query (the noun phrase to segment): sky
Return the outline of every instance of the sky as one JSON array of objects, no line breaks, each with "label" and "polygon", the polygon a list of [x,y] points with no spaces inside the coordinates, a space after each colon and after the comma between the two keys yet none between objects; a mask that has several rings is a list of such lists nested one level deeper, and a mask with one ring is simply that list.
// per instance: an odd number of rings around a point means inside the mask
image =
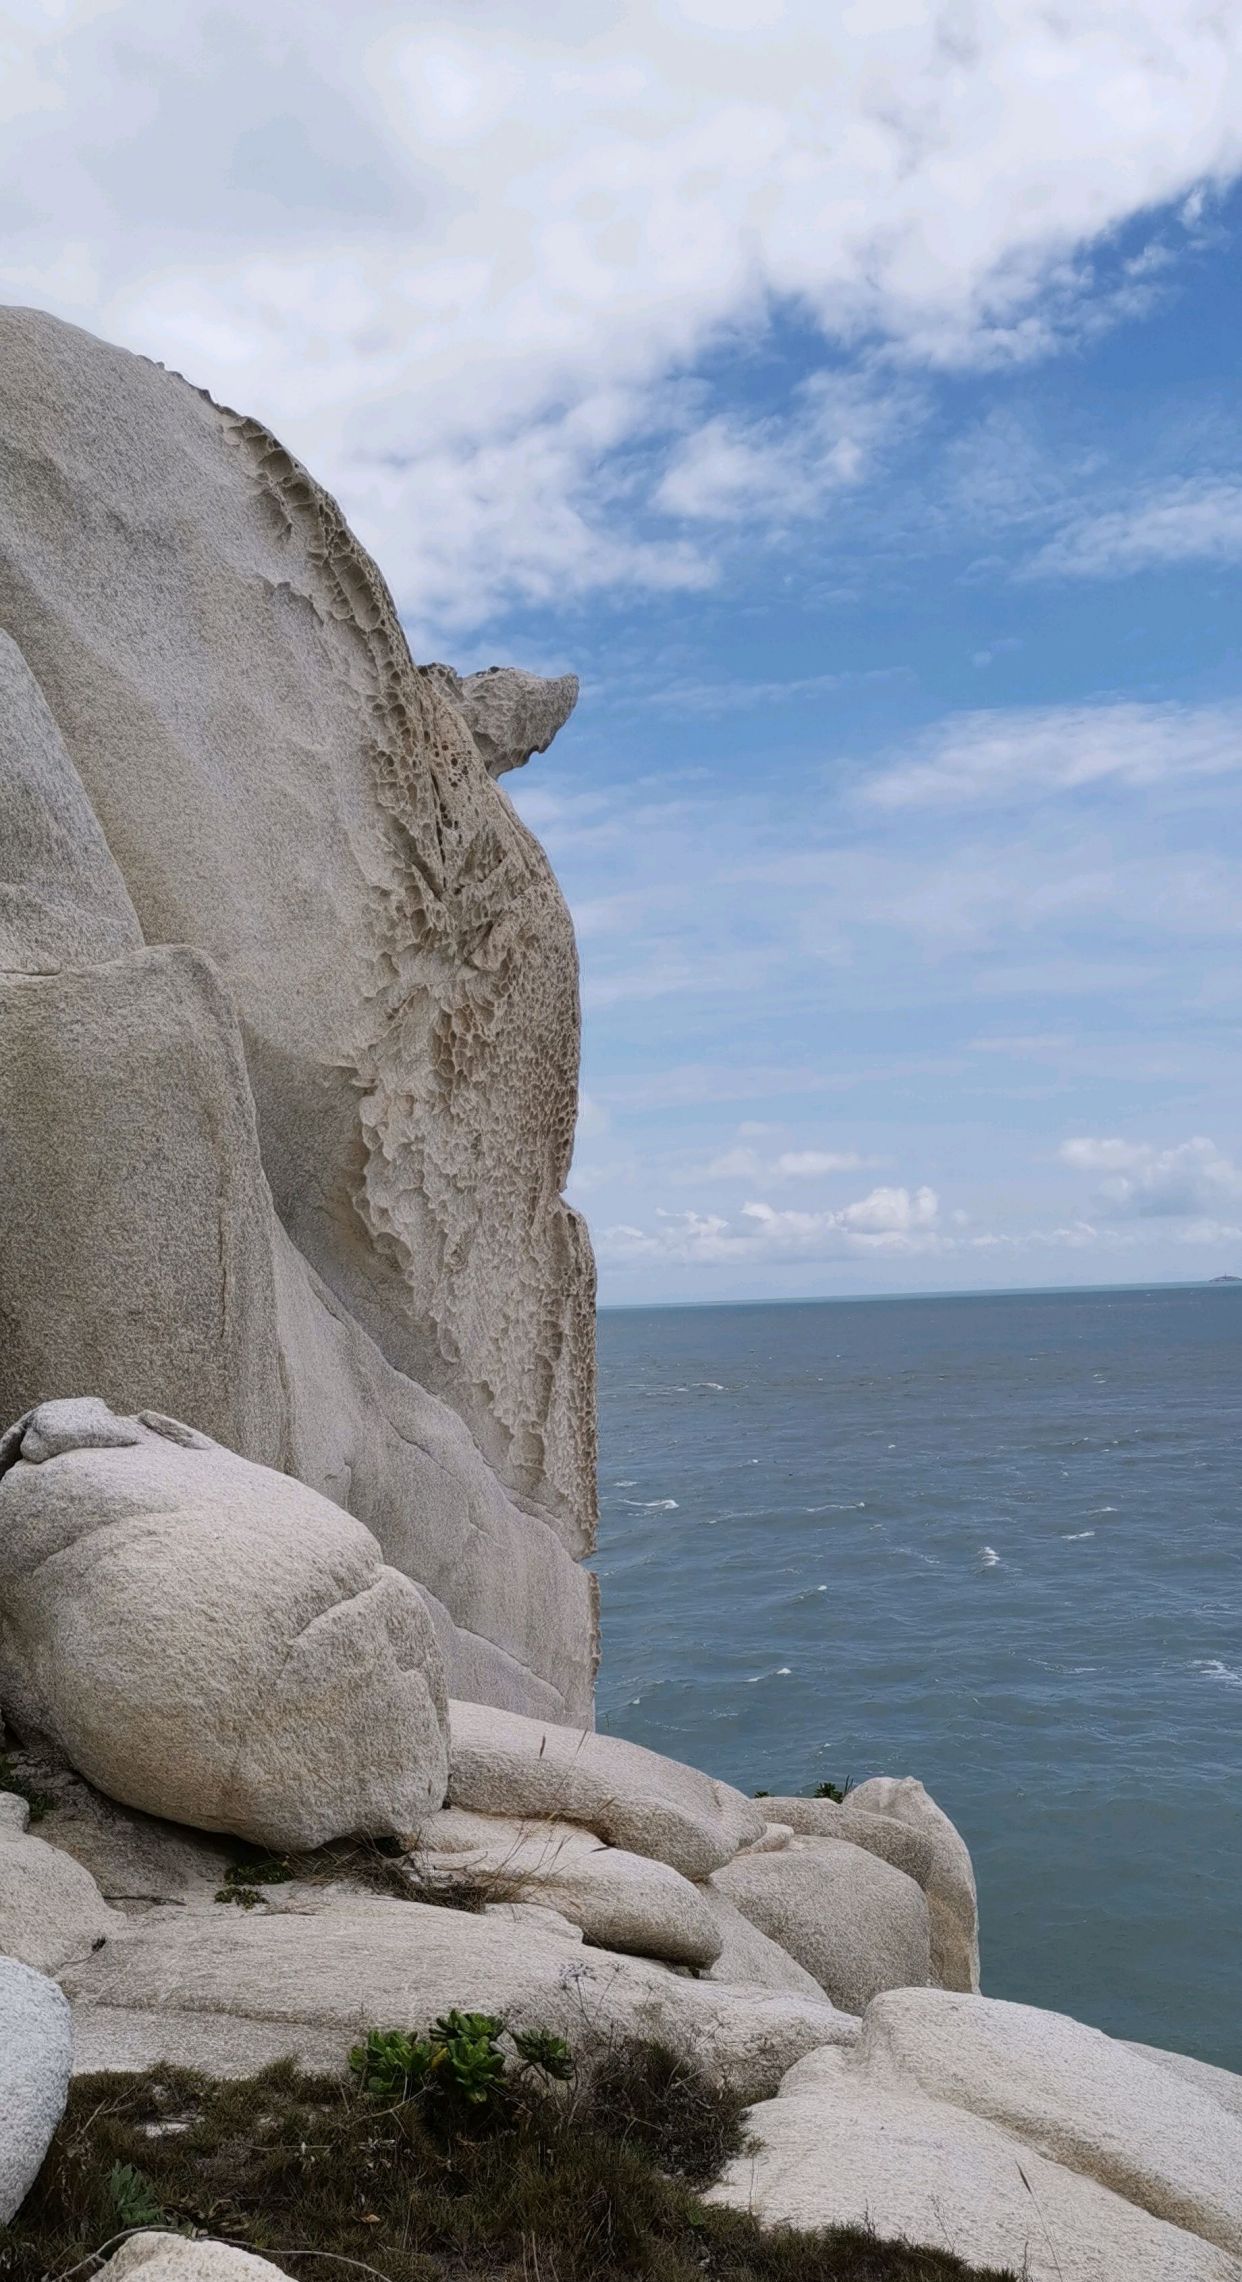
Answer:
[{"label": "sky", "polygon": [[1237,633],[1242,537],[1239,244],[1242,227],[1242,7],[1216,0],[461,0],[454,6],[9,1],[0,35],[0,298],[40,306],[159,359],[269,424],[336,494],[390,581],[417,657],[581,674],[580,708],[553,748],[505,787],[548,849],[576,915],[584,1000],[583,1105],[571,1193],[592,1224],[604,1301],[619,1305],[1242,1275],[1242,672]]}]

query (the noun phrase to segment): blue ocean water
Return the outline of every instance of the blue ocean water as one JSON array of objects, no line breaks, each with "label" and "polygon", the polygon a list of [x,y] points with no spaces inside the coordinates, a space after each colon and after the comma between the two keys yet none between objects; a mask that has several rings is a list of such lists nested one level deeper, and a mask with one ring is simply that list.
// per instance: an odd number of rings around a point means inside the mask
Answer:
[{"label": "blue ocean water", "polygon": [[1066,2010],[1105,2029],[1242,2069],[1242,1287],[1223,1286],[603,1312],[600,1323],[603,1652],[599,1725],[707,1768],[748,1790],[805,1791],[821,1779],[918,1773],[966,1834],[980,1885],[984,1992]]}]

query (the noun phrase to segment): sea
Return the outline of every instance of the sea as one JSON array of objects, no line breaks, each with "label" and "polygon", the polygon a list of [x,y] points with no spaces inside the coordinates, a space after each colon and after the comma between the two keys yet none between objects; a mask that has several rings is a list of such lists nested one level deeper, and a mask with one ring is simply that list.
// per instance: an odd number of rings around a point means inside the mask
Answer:
[{"label": "sea", "polygon": [[966,1835],[978,1874],[984,1993],[1068,2012],[1107,2031],[1242,2070],[1242,1285],[1197,1286],[603,1311],[600,1321],[602,1728],[698,1765],[750,1792],[799,1793],[876,1774],[917,1774]]}]

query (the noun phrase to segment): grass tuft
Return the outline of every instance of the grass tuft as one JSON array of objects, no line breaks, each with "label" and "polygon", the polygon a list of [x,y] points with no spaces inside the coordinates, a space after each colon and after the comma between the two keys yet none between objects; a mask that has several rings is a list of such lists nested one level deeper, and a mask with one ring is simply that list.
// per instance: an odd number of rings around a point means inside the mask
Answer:
[{"label": "grass tuft", "polygon": [[11,2227],[0,2229],[0,2272],[7,2282],[54,2282],[85,2261],[75,2282],[91,2282],[101,2251],[127,2225],[156,2223],[229,2240],[273,2261],[300,2282],[324,2282],[334,2262],[356,2262],[386,2282],[818,2282],[968,2282],[1014,2282],[1014,2277],[969,2269],[947,2252],[880,2242],[866,2230],[762,2231],[747,2215],[706,2208],[692,2190],[740,2140],[739,2106],[666,2049],[620,2047],[591,2079],[521,2099],[493,2129],[462,2128],[451,2110],[419,2099],[380,2101],[355,2078],[310,2076],[284,2061],[249,2079],[217,2083],[165,2065],[142,2075],[78,2077],[39,2179]]}]

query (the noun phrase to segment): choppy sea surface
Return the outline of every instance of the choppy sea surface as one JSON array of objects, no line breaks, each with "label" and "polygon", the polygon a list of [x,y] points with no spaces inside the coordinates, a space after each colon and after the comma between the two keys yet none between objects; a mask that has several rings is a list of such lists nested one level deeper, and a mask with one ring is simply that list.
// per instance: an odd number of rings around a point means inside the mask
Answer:
[{"label": "choppy sea surface", "polygon": [[603,1652],[599,1725],[702,1766],[748,1790],[806,1791],[822,1779],[918,1773],[968,1837],[980,1884],[984,1992],[1068,2011],[1109,2031],[1242,2067],[1242,1286],[1216,1286],[603,1312],[600,1325]]}]

